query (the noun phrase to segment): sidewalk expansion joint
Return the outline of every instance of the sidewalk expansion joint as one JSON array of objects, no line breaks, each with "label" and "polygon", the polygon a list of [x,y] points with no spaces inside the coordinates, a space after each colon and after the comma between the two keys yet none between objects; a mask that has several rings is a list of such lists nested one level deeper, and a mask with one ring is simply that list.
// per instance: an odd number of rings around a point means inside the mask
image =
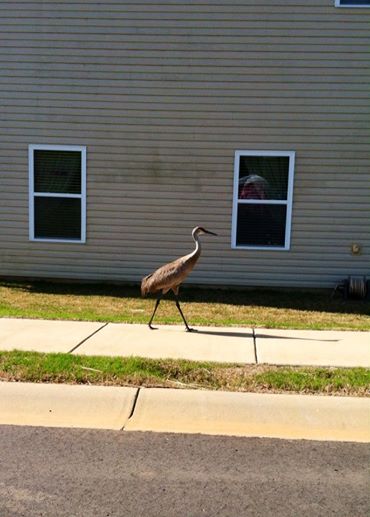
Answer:
[{"label": "sidewalk expansion joint", "polygon": [[125,424],[121,429],[121,431],[125,430],[125,427],[127,423],[133,416],[135,411],[141,388],[139,387],[136,392],[133,402],[130,414],[129,415]]},{"label": "sidewalk expansion joint", "polygon": [[72,348],[68,353],[72,353],[73,352],[88,340],[92,337],[99,332],[109,324],[110,323],[106,322],[100,327],[88,336],[85,338],[79,343]]},{"label": "sidewalk expansion joint", "polygon": [[253,328],[252,327],[253,336],[254,352],[255,363],[258,364],[257,348],[256,337],[255,329]]}]

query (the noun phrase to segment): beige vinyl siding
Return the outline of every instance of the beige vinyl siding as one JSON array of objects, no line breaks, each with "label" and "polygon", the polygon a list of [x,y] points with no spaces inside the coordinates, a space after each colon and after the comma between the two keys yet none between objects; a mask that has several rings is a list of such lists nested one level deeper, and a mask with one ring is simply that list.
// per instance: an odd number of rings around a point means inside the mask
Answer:
[{"label": "beige vinyl siding", "polygon": [[[19,1],[0,2],[0,131],[0,275],[127,281],[136,281],[162,263],[192,250],[190,231],[198,223],[220,234],[217,238],[203,236],[203,256],[188,282],[219,285],[331,286],[349,274],[370,275],[370,83],[369,9],[335,9],[333,0],[220,0],[180,1],[170,0],[108,1],[104,2],[55,0],[51,2]],[[231,250],[234,151],[238,149],[296,151],[291,243],[290,251]],[[87,242],[82,245],[28,241],[28,144],[75,145],[87,147]],[[354,241],[362,246],[362,255],[352,256],[349,248]]]}]

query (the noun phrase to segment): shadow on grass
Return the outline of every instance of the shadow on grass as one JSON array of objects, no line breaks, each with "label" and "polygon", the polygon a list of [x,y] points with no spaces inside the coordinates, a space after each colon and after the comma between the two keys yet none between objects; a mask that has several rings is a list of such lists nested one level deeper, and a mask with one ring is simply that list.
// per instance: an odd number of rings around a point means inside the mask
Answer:
[{"label": "shadow on grass", "polygon": [[[370,316],[370,300],[344,300],[339,294],[332,298],[332,289],[264,288],[254,288],[236,289],[232,287],[228,288],[218,288],[194,287],[182,286],[180,293],[181,302],[198,303],[211,303],[235,305],[242,305],[254,307],[267,307],[305,311],[313,311],[343,314],[354,314]],[[139,285],[121,285],[102,283],[87,283],[48,281],[0,281],[0,287],[7,287],[12,289],[30,293],[64,295],[87,296],[101,296],[119,298],[141,298]]]}]

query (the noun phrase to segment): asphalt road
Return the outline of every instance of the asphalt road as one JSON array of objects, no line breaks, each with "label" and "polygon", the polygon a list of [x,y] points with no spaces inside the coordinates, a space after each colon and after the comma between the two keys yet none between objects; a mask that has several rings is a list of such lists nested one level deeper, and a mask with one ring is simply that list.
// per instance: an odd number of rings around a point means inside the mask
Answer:
[{"label": "asphalt road", "polygon": [[7,517],[127,517],[204,517],[305,516],[368,517],[370,508],[370,486],[368,469],[370,462],[369,445],[349,443],[294,441],[207,436],[42,428],[0,426],[0,517]]}]

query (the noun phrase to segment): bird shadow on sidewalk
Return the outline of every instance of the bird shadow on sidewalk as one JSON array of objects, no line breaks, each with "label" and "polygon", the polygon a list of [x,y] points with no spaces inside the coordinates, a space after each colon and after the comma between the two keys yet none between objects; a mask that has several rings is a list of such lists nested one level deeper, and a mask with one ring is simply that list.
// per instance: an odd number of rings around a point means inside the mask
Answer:
[{"label": "bird shadow on sidewalk", "polygon": [[294,337],[279,335],[280,336],[275,335],[257,334],[255,339],[274,339],[289,340],[304,341],[325,342],[338,342],[341,340],[337,339],[318,339],[312,338],[298,337]]},{"label": "bird shadow on sidewalk", "polygon": [[212,335],[226,337],[236,337],[249,338],[253,338],[253,333],[251,332],[240,332],[224,331],[202,330],[194,329],[194,334]]},{"label": "bird shadow on sidewalk", "polygon": [[339,339],[319,339],[300,337],[293,337],[281,335],[254,334],[251,332],[238,332],[228,331],[206,330],[202,330],[194,329],[194,333],[199,334],[220,336],[227,337],[251,338],[260,339],[271,339],[290,340],[305,341],[328,342],[339,342]]}]

